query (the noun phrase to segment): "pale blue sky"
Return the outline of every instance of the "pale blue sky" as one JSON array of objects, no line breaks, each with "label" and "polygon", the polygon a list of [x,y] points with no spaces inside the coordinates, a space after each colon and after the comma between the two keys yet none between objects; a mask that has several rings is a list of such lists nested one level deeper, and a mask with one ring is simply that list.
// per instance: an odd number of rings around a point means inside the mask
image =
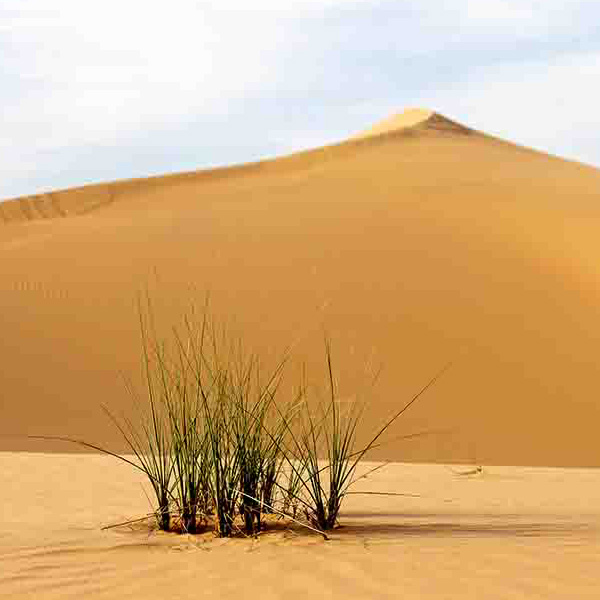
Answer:
[{"label": "pale blue sky", "polygon": [[600,3],[596,0],[175,0],[157,3],[138,0],[2,0],[0,7],[0,198],[95,182],[248,161],[337,141],[407,106],[424,106],[480,129],[546,151],[600,166]]}]

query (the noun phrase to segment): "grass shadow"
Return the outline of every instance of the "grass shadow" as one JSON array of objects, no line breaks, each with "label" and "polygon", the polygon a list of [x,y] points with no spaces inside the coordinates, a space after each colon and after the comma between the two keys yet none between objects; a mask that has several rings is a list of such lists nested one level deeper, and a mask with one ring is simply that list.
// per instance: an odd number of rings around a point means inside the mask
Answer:
[{"label": "grass shadow", "polygon": [[354,512],[344,514],[336,534],[343,537],[371,537],[390,538],[442,536],[463,537],[558,537],[587,535],[599,535],[598,523],[570,520],[560,515],[476,513],[461,515],[452,515],[437,513],[368,513]]}]

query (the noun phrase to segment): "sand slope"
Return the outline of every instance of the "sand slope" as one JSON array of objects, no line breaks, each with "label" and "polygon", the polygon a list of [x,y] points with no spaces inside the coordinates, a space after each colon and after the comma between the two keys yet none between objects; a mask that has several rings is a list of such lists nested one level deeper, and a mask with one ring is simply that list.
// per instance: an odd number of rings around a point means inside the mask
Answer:
[{"label": "sand slope", "polygon": [[209,289],[215,311],[233,321],[255,348],[277,350],[296,340],[295,356],[315,369],[322,364],[322,326],[333,338],[339,378],[348,394],[362,380],[363,364],[384,365],[364,427],[368,430],[407,399],[450,359],[454,366],[396,427],[395,435],[426,429],[451,431],[413,441],[391,441],[378,456],[397,460],[462,461],[495,464],[599,466],[600,381],[597,360],[600,355],[599,272],[600,171],[497,140],[427,111],[411,111],[344,143],[271,161],[237,167],[98,185],[0,203],[0,345],[2,409],[0,449],[56,450],[58,446],[25,440],[23,434],[67,434],[113,445],[118,439],[99,409],[101,401],[120,408],[129,402],[119,375],[140,372],[135,293],[149,284],[162,323],[174,318],[193,296],[201,302]]}]

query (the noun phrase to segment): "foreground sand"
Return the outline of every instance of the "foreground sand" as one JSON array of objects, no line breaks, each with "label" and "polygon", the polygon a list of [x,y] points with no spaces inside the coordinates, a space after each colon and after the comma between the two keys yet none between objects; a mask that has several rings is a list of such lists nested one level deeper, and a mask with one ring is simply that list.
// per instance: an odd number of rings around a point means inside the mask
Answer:
[{"label": "foreground sand", "polygon": [[468,467],[393,464],[361,483],[361,490],[401,492],[412,495],[398,497],[352,496],[346,504],[340,527],[328,542],[309,534],[279,528],[256,539],[218,540],[208,533],[195,538],[152,532],[143,526],[102,531],[100,527],[147,512],[149,506],[140,481],[132,471],[109,457],[90,455],[0,453],[0,487],[3,496],[0,520],[0,598],[268,598],[414,598],[533,599],[598,598],[600,593],[600,472],[592,469],[565,469],[485,467],[481,475],[464,475]]}]

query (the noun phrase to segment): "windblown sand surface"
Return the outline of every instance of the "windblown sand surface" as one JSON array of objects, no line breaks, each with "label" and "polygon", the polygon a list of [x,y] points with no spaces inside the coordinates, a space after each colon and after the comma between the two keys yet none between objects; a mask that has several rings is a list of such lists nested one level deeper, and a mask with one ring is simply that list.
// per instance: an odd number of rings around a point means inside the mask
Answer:
[{"label": "windblown sand surface", "polygon": [[289,600],[311,598],[451,598],[552,600],[598,598],[600,557],[600,474],[597,470],[489,467],[478,475],[461,475],[465,467],[393,464],[361,483],[361,490],[403,492],[410,495],[399,497],[351,496],[341,516],[342,527],[333,532],[329,543],[314,535],[280,526],[254,539],[220,540],[207,533],[194,537],[158,533],[139,525],[103,531],[99,528],[148,512],[149,506],[136,474],[110,457],[87,455],[1,453],[0,458],[0,487],[3,493],[0,520],[0,598],[146,598],[285,598]]},{"label": "windblown sand surface", "polygon": [[77,435],[91,442],[120,444],[99,406],[103,401],[116,410],[130,403],[121,378],[139,374],[139,329],[135,307],[136,293],[149,286],[160,323],[174,323],[193,298],[201,305],[209,291],[213,309],[243,333],[250,348],[275,354],[293,342],[296,363],[306,362],[312,374],[323,364],[322,328],[333,340],[338,378],[350,393],[366,382],[364,364],[384,368],[370,399],[372,406],[364,429],[372,428],[409,398],[449,360],[454,366],[396,427],[397,435],[423,430],[447,431],[415,441],[391,441],[378,457],[395,460],[464,461],[501,464],[581,466],[600,465],[600,389],[599,246],[600,170],[528,150],[478,133],[434,113],[412,109],[345,143],[247,166],[91,186],[0,203],[0,389],[3,397],[0,448],[12,450],[73,450],[24,439],[23,434]]}]

